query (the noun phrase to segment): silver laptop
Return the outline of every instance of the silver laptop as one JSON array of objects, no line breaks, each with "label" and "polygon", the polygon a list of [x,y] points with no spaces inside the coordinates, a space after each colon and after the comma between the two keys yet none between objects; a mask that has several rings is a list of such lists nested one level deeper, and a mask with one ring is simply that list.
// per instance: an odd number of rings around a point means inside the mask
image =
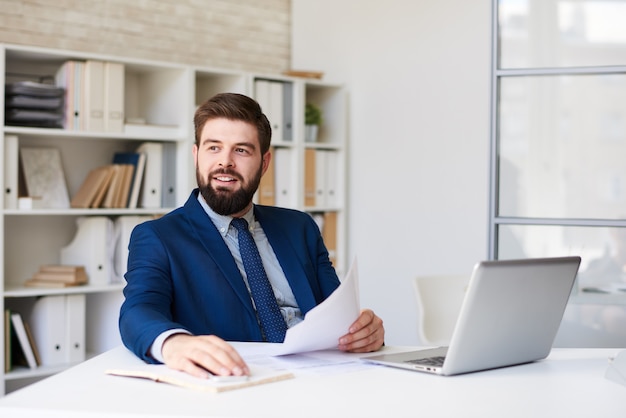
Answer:
[{"label": "silver laptop", "polygon": [[577,256],[566,257],[514,260],[484,261],[477,264],[474,268],[449,346],[408,352],[364,357],[365,361],[396,367],[444,375],[453,375],[527,363],[545,358],[550,352],[572,289],[581,259]]}]

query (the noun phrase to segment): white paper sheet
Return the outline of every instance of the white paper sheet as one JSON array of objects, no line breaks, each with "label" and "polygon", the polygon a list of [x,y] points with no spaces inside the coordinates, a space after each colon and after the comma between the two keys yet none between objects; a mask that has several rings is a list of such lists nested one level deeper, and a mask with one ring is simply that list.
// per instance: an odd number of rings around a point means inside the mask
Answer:
[{"label": "white paper sheet", "polygon": [[358,288],[358,271],[356,258],[352,263],[346,276],[338,288],[323,302],[307,313],[304,320],[295,326],[288,329],[283,343],[268,343],[251,345],[245,349],[242,355],[265,355],[274,356],[336,348],[340,337],[348,333],[348,329],[360,314],[360,306]]}]

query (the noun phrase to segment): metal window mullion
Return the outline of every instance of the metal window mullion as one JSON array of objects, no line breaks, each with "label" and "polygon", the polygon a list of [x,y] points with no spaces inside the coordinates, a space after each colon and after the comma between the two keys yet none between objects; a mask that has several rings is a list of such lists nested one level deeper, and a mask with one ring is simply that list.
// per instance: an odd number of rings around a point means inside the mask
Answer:
[{"label": "metal window mullion", "polygon": [[626,66],[598,66],[596,67],[580,67],[548,68],[535,68],[513,69],[494,69],[496,78],[501,77],[526,76],[567,75],[594,75],[617,74],[621,74],[626,73]]},{"label": "metal window mullion", "polygon": [[558,218],[534,218],[512,217],[496,217],[494,220],[495,225],[526,225],[549,226],[564,226],[587,227],[626,227],[626,220],[620,219],[590,219]]}]

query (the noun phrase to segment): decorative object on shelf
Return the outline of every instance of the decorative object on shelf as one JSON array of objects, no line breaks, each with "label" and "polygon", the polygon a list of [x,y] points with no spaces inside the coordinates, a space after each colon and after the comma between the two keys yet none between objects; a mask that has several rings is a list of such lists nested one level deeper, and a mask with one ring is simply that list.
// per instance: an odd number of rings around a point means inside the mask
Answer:
[{"label": "decorative object on shelf", "polygon": [[70,208],[70,202],[61,160],[61,155],[59,149],[46,147],[25,147],[20,149],[20,153],[25,182],[29,197],[40,197],[42,200],[42,207],[46,208],[65,209]]},{"label": "decorative object on shelf", "polygon": [[323,121],[321,109],[315,105],[311,103],[306,103],[305,108],[305,142],[316,142],[319,130],[319,126],[321,125]]}]

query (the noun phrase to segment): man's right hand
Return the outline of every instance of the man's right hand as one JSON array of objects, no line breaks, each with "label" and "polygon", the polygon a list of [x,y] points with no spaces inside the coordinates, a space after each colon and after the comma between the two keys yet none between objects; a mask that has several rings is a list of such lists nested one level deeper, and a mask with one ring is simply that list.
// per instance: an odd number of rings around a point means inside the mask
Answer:
[{"label": "man's right hand", "polygon": [[182,371],[200,378],[208,378],[210,373],[221,376],[236,375],[249,375],[249,368],[233,347],[225,341],[215,335],[207,335],[195,336],[187,334],[174,334],[166,339],[162,347],[162,353],[165,364],[170,368]]}]

